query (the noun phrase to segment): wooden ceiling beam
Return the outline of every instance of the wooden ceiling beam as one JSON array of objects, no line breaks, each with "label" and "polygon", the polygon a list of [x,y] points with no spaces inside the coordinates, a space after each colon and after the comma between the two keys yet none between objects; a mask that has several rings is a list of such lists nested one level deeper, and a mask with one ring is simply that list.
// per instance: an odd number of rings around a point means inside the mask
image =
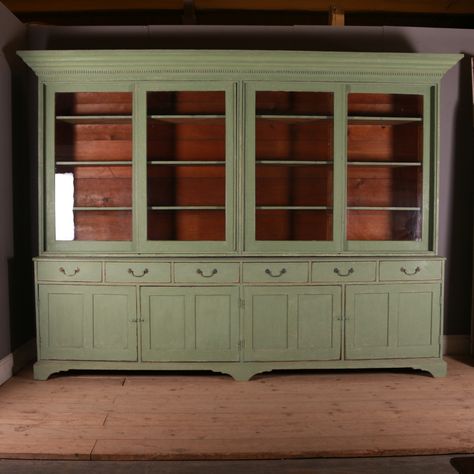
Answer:
[{"label": "wooden ceiling beam", "polygon": [[[29,13],[42,13],[59,12],[63,13],[103,11],[117,12],[126,11],[184,11],[186,0],[113,0],[76,0],[72,1],[56,0],[1,0],[4,5],[16,14]],[[429,14],[474,14],[474,0],[337,0],[337,8],[347,13],[394,13]],[[195,11],[235,11],[244,12],[258,11],[329,12],[335,0],[194,0]]]},{"label": "wooden ceiling beam", "polygon": [[[410,13],[449,14],[463,14],[467,13],[474,14],[474,1],[470,0],[337,0],[337,7],[346,12],[377,12]],[[258,10],[281,11],[304,11],[327,12],[335,1],[326,0],[211,0],[195,0],[196,10]]]},{"label": "wooden ceiling beam", "polygon": [[76,0],[72,1],[58,0],[0,0],[8,9],[14,13],[34,13],[62,12],[66,13],[71,12],[104,11],[136,11],[145,10],[149,11],[170,10],[184,10],[184,0],[115,0],[112,2],[109,0]]}]

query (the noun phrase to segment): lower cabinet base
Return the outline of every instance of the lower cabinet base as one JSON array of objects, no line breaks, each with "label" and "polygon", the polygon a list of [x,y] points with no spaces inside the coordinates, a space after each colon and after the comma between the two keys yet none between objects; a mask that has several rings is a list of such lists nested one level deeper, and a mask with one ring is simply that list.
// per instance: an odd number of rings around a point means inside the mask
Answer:
[{"label": "lower cabinet base", "polygon": [[275,370],[304,369],[373,369],[396,368],[410,368],[428,372],[434,377],[444,377],[447,373],[447,364],[442,358],[418,358],[416,359],[387,359],[375,360],[331,361],[281,362],[233,362],[227,363],[205,362],[183,362],[179,363],[165,362],[121,362],[40,360],[34,364],[34,379],[39,380],[45,380],[54,373],[72,370],[170,370],[207,370],[231,375],[236,381],[247,381],[257,374]]}]

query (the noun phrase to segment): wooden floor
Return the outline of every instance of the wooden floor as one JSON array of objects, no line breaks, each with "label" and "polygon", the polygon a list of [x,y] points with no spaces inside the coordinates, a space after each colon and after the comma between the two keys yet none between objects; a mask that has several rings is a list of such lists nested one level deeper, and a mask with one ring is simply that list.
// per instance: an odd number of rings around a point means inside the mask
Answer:
[{"label": "wooden floor", "polygon": [[449,359],[449,377],[436,379],[416,371],[336,371],[290,372],[262,375],[249,382],[235,382],[229,376],[205,374],[97,374],[91,373],[59,376],[44,382],[34,381],[30,370],[26,370],[0,387],[0,459],[180,460],[219,459],[264,459],[330,457],[387,456],[429,454],[474,453],[474,369],[470,361]]}]

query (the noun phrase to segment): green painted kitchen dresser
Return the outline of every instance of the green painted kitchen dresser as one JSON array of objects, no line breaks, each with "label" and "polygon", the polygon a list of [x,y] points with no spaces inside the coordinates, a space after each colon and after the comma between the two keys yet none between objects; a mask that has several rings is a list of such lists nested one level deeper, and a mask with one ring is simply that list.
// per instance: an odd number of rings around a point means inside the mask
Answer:
[{"label": "green painted kitchen dresser", "polygon": [[35,379],[46,379],[51,373],[73,369],[170,370],[213,370],[245,381],[257,373],[279,369],[363,368],[413,367],[442,377],[446,372],[441,343],[444,259],[437,257],[439,80],[462,56],[453,54],[343,53],[318,52],[141,50],[137,51],[31,51],[18,53],[39,77],[39,256],[34,260],[37,301],[38,361],[34,367]]}]

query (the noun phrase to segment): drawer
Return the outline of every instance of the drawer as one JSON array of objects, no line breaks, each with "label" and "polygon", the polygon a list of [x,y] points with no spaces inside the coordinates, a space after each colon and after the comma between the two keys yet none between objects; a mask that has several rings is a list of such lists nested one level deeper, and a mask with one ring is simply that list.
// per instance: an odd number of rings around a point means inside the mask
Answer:
[{"label": "drawer", "polygon": [[98,282],[102,281],[102,266],[101,262],[81,261],[59,261],[37,261],[37,279],[40,281],[67,281],[90,282]]},{"label": "drawer", "polygon": [[199,283],[203,284],[222,283],[238,283],[240,279],[239,270],[240,263],[228,262],[184,262],[180,263],[175,263],[175,283]]},{"label": "drawer", "polygon": [[312,265],[312,282],[352,282],[354,281],[367,282],[376,280],[376,261],[342,261],[335,261],[313,262]]},{"label": "drawer", "polygon": [[265,282],[270,283],[293,282],[308,282],[308,264],[305,262],[247,262],[243,264],[243,282],[256,282],[261,283]]},{"label": "drawer", "polygon": [[171,266],[169,262],[106,262],[105,267],[105,278],[107,282],[127,282],[140,283],[144,282],[163,283],[169,283],[171,280]]},{"label": "drawer", "polygon": [[442,276],[442,261],[438,260],[397,260],[393,261],[380,261],[380,281],[402,281],[433,280],[440,280]]}]

